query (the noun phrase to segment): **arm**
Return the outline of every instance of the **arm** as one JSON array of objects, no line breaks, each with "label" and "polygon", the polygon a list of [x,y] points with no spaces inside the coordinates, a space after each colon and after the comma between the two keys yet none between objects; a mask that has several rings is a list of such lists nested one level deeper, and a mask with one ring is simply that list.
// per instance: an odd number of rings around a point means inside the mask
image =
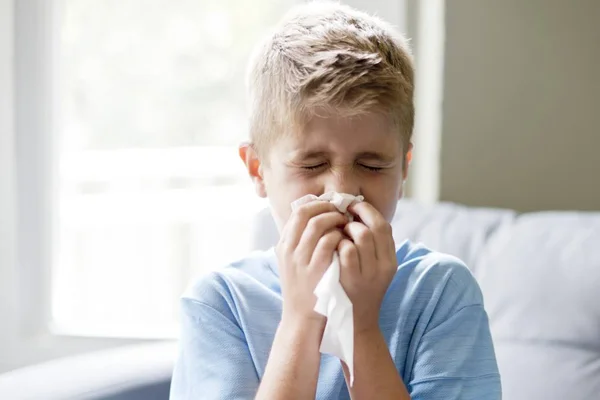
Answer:
[{"label": "arm", "polygon": [[316,388],[319,370],[320,357],[319,346],[324,327],[317,324],[303,326],[292,321],[282,321],[277,331],[263,378],[256,399],[274,400],[279,399],[314,399],[316,394]]},{"label": "arm", "polygon": [[361,222],[351,222],[345,226],[344,231],[349,239],[342,239],[338,248],[340,257],[341,275],[340,280],[353,305],[355,341],[354,346],[354,384],[350,385],[348,368],[344,366],[344,373],[352,400],[380,399],[409,400],[410,397],[392,359],[385,341],[379,327],[379,312],[383,298],[397,269],[397,263],[391,227],[379,212],[367,202],[353,204],[348,210],[360,218]]},{"label": "arm", "polygon": [[293,212],[284,229],[276,249],[282,288],[283,304],[282,320],[278,328],[257,397],[262,400],[315,399],[320,362],[319,348],[326,322],[325,318],[313,311],[315,303],[314,288],[331,262],[336,248],[342,237],[342,232],[335,227],[342,226],[347,222],[347,218],[338,212],[333,205],[323,202],[315,202],[303,205]]},{"label": "arm", "polygon": [[[419,339],[415,354],[407,389],[411,400],[499,400],[501,396],[500,379],[487,317],[480,289],[470,271],[456,259],[448,257],[439,259],[429,278],[429,285],[439,294],[431,297],[430,313],[426,327],[422,333],[415,333]],[[351,209],[364,223],[349,223],[344,230],[353,241],[343,239],[339,247],[342,270],[341,280],[354,305],[355,327],[355,357],[361,357],[364,362],[373,361],[379,353],[378,363],[371,368],[361,368],[359,358],[355,362],[356,387],[351,389],[352,400],[375,398],[409,399],[399,377],[394,381],[389,360],[385,361],[389,354],[383,355],[385,345],[375,335],[369,345],[360,338],[360,332],[372,332],[376,330],[381,300],[396,270],[391,229],[373,207],[365,202],[353,205]],[[386,396],[380,395],[375,386]]]},{"label": "arm", "polygon": [[386,343],[382,334],[379,330],[372,330],[355,335],[355,350],[354,354],[355,376],[354,384],[351,388],[349,382],[349,371],[345,364],[343,364],[344,373],[350,392],[352,399],[370,399],[374,398],[383,399],[410,399],[407,391],[399,375],[391,357]]},{"label": "arm", "polygon": [[227,302],[222,297],[218,279],[205,279],[196,290],[206,302],[190,298],[183,298],[183,314],[180,355],[174,370],[171,388],[171,400],[214,399],[225,400],[258,399],[314,399],[316,390],[320,359],[319,347],[325,324],[325,318],[313,311],[315,300],[313,292],[315,286],[331,262],[336,247],[342,237],[342,232],[335,228],[347,222],[347,218],[341,214],[330,203],[316,202],[298,208],[284,229],[277,247],[283,299],[282,321],[277,331],[261,384],[246,341],[246,333],[239,326]]}]

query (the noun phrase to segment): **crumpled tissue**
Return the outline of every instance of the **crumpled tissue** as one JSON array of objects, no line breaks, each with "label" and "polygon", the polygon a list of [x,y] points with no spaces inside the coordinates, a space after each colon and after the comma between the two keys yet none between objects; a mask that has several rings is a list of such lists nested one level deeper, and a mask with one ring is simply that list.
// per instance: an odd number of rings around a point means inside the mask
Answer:
[{"label": "crumpled tissue", "polygon": [[[354,379],[354,367],[353,363],[354,349],[354,333],[353,306],[340,282],[340,273],[339,256],[336,251],[333,256],[333,260],[314,290],[317,300],[314,309],[318,314],[328,317],[320,347],[320,353],[330,354],[345,362],[350,372],[350,385],[352,386]],[[359,202],[364,200],[363,196],[356,196],[344,193],[328,192],[320,196],[308,195],[300,198],[291,204],[293,210],[301,205],[313,201],[324,201],[331,202],[340,212],[346,214],[352,221],[352,216],[346,209],[354,202]]]}]

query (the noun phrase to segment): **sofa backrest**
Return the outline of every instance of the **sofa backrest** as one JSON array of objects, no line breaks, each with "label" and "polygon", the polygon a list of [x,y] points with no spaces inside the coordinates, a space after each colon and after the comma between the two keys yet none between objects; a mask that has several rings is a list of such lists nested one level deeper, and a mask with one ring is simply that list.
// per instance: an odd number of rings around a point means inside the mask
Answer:
[{"label": "sofa backrest", "polygon": [[521,215],[509,226],[499,231],[488,241],[476,267],[476,275],[484,294],[503,382],[503,390],[507,399],[600,399],[600,213],[545,212]]}]

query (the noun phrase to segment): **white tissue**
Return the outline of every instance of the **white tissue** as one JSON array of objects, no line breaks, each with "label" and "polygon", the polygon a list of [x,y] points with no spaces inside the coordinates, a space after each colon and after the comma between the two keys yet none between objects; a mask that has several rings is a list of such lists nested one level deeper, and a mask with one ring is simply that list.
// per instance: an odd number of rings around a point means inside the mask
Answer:
[{"label": "white tissue", "polygon": [[[354,343],[353,307],[351,302],[340,283],[340,268],[338,255],[336,251],[333,256],[333,260],[314,290],[317,300],[314,310],[320,314],[327,317],[327,320],[319,352],[333,355],[344,361],[350,371],[350,386],[352,386],[354,379],[353,355]],[[303,204],[313,201],[328,201],[335,205],[340,212],[346,214],[352,221],[352,215],[347,212],[347,208],[354,202],[359,202],[364,200],[363,196],[356,196],[334,192],[328,192],[318,197],[314,195],[307,195],[293,202],[290,206],[294,209]]]}]

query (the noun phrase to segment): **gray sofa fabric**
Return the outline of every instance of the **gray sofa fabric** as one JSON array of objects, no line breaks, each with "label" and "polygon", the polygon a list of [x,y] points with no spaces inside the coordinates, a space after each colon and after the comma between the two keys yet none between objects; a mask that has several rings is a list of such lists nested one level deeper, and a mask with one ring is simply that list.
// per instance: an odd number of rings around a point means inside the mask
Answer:
[{"label": "gray sofa fabric", "polygon": [[484,295],[486,308],[491,319],[491,327],[502,377],[505,399],[600,399],[600,213],[545,212],[519,216],[511,226],[501,230],[488,242],[475,270]]},{"label": "gray sofa fabric", "polygon": [[0,375],[0,399],[5,400],[161,400],[168,399],[172,370],[177,352],[177,342],[164,342],[130,346],[69,357],[19,369]]}]

